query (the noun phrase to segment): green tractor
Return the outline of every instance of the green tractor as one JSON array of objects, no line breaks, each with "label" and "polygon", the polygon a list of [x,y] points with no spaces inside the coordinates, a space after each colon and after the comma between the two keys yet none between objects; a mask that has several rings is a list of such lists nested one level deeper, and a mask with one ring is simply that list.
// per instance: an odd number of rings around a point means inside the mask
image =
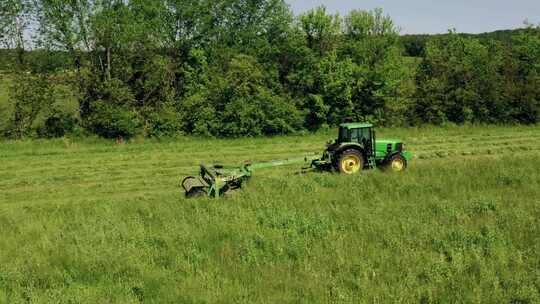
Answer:
[{"label": "green tractor", "polygon": [[314,156],[255,164],[246,163],[238,167],[234,167],[218,165],[210,166],[201,165],[199,177],[191,176],[182,179],[181,186],[185,191],[186,197],[208,196],[218,198],[229,191],[241,188],[244,182],[250,179],[256,170],[280,166],[306,163],[312,168],[322,171],[335,171],[349,175],[357,174],[364,169],[384,168],[398,173],[407,169],[408,161],[412,159],[412,154],[404,150],[404,144],[398,140],[377,140],[372,124],[360,123],[340,124],[338,138],[328,143],[322,157]]},{"label": "green tractor", "polygon": [[411,153],[404,150],[404,144],[398,140],[378,140],[372,124],[360,123],[349,123],[340,125],[338,138],[328,144],[322,158],[313,160],[312,166],[319,169],[328,170],[336,170],[343,174],[351,175],[359,172],[365,169],[373,169],[377,167],[385,169],[390,169],[396,172],[404,171],[412,157]]}]

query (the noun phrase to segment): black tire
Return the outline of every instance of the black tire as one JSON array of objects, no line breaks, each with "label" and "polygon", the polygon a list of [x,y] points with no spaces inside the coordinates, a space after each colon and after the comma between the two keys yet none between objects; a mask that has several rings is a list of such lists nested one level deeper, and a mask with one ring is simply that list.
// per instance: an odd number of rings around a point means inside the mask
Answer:
[{"label": "black tire", "polygon": [[341,174],[349,175],[353,175],[358,173],[362,171],[364,167],[365,161],[363,156],[361,152],[353,149],[350,149],[343,152],[340,156],[337,164],[337,168]]},{"label": "black tire", "polygon": [[406,159],[401,155],[399,154],[394,154],[390,159],[385,166],[385,169],[392,172],[403,172],[407,169],[408,163]]}]

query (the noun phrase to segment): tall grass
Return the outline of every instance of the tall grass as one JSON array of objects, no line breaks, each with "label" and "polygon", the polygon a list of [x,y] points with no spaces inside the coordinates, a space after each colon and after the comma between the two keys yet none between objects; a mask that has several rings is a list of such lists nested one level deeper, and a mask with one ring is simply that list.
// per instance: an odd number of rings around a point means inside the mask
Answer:
[{"label": "tall grass", "polygon": [[0,303],[109,303],[327,303],[448,302],[481,303],[540,303],[540,127],[456,127],[391,130],[380,130],[379,137],[401,137],[419,158],[412,162],[408,172],[396,175],[373,171],[353,177],[314,173],[298,174],[299,168],[294,166],[259,171],[243,190],[218,201],[209,199],[185,200],[177,186],[180,176],[195,173],[200,162],[240,163],[244,160],[272,160],[321,150],[329,134],[304,136],[231,140],[211,140],[184,138],[174,141],[140,141],[121,145],[99,140],[85,142],[68,140],[3,142],[0,149]]}]

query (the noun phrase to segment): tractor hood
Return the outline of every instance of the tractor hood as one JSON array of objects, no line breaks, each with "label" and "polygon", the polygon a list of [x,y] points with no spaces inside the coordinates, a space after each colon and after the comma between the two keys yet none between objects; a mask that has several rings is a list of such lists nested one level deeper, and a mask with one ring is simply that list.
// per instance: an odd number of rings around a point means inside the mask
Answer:
[{"label": "tractor hood", "polygon": [[376,148],[377,150],[382,149],[386,150],[387,146],[390,144],[391,144],[393,148],[396,144],[400,143],[404,142],[403,141],[395,139],[377,139],[376,142]]},{"label": "tractor hood", "polygon": [[413,157],[412,153],[406,150],[406,148],[402,140],[396,139],[377,139],[376,144],[376,155],[381,158],[387,156],[389,152],[394,153],[398,152],[407,160],[411,160]]}]

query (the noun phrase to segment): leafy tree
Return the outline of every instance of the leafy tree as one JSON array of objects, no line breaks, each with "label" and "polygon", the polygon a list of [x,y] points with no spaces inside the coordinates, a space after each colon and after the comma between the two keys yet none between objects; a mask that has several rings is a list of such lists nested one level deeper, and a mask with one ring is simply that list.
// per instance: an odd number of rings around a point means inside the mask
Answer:
[{"label": "leafy tree", "polygon": [[49,80],[46,76],[29,74],[24,73],[16,76],[13,86],[9,90],[9,97],[14,109],[9,120],[8,126],[5,131],[6,136],[19,139],[32,134],[35,129],[34,123],[39,114],[44,110],[48,109],[54,103],[55,99],[52,86]]},{"label": "leafy tree", "polygon": [[83,101],[85,111],[81,112],[86,127],[94,133],[106,138],[129,138],[134,136],[140,132],[141,124],[139,114],[134,110],[133,106],[135,99],[130,89],[119,80],[117,79],[97,83],[90,79],[90,83],[97,86],[92,87],[92,91],[87,92],[88,96],[85,98],[91,98],[91,101],[87,100]]},{"label": "leafy tree", "polygon": [[68,113],[60,112],[55,112],[46,119],[44,125],[37,129],[37,133],[39,137],[46,138],[57,138],[62,137],[68,134],[73,133],[78,123],[77,119],[72,115]]},{"label": "leafy tree", "polygon": [[501,58],[500,48],[496,45],[489,47],[482,44],[477,40],[453,34],[447,38],[429,42],[426,49],[426,54],[418,75],[418,95],[419,99],[416,108],[417,115],[424,121],[432,123],[442,123],[449,121],[458,123],[471,122],[492,122],[498,119],[504,119],[504,107],[501,103],[500,96],[500,78]]},{"label": "leafy tree", "polygon": [[344,121],[351,120],[353,115],[354,107],[353,109],[352,94],[353,86],[355,82],[354,75],[355,66],[350,59],[339,61],[336,52],[322,59],[318,66],[318,72],[316,77],[319,88],[320,95],[322,96],[324,103],[328,108],[325,122],[329,125],[336,125]]},{"label": "leafy tree", "polygon": [[368,11],[354,10],[349,13],[345,19],[345,33],[351,40],[360,40],[364,38],[376,36],[383,37],[391,36],[395,39],[399,31],[397,27],[389,16],[384,14],[382,9],[378,8],[372,11]]},{"label": "leafy tree", "polygon": [[[400,28],[380,9],[368,11],[355,10],[344,16],[328,13],[325,7],[319,7],[295,17],[284,0],[202,0],[194,1],[172,0],[6,0],[0,3],[0,42],[18,52],[0,50],[2,57],[18,58],[17,72],[28,69],[31,78],[39,74],[49,80],[61,75],[68,78],[79,104],[80,121],[76,115],[46,115],[40,134],[44,136],[59,136],[76,129],[72,124],[78,123],[89,131],[105,137],[129,137],[139,134],[150,136],[174,136],[182,133],[219,136],[245,136],[282,134],[304,129],[314,130],[348,121],[369,121],[382,125],[405,125],[411,123],[428,123],[506,122],[533,123],[538,121],[539,29],[532,27],[515,31],[472,36],[465,34],[425,35],[400,37]],[[20,102],[18,118],[11,120],[15,136],[32,135],[36,129],[33,105],[38,106],[22,89],[13,90],[13,102]],[[44,89],[36,94],[41,101],[58,98]],[[28,28],[37,28],[33,41],[28,41]],[[40,50],[27,52],[30,42]],[[2,62],[4,68],[13,64]],[[26,80],[19,85],[30,86]]]},{"label": "leafy tree", "polygon": [[504,87],[503,98],[510,101],[510,106],[506,110],[513,121],[520,123],[538,123],[540,120],[540,28],[529,27],[527,31],[514,38],[513,46],[510,51],[506,53],[504,69]]},{"label": "leafy tree", "polygon": [[309,11],[299,17],[300,26],[304,33],[308,47],[313,50],[319,53],[321,56],[328,52],[333,50],[337,46],[341,31],[342,21],[341,17],[338,15],[328,15],[324,6],[322,6]]},{"label": "leafy tree", "polygon": [[350,58],[355,65],[353,77],[354,83],[352,91],[352,98],[354,106],[354,116],[350,119],[359,120],[367,120],[382,124],[394,124],[399,125],[405,123],[404,118],[412,105],[408,97],[413,94],[408,81],[413,77],[413,71],[402,55],[402,49],[398,38],[399,30],[389,16],[384,15],[382,10],[377,9],[372,11],[352,11],[345,19],[345,28],[344,33],[346,41],[340,51],[342,55]]},{"label": "leafy tree", "polygon": [[282,134],[291,132],[300,127],[302,123],[300,113],[288,97],[277,95],[270,90],[265,84],[267,80],[259,63],[252,56],[240,55],[232,58],[221,75],[217,70],[212,76],[209,83],[203,90],[187,98],[184,104],[187,132],[201,134],[209,134],[219,136],[246,136]]},{"label": "leafy tree", "polygon": [[66,51],[70,54],[73,64],[79,69],[81,65],[82,53],[92,51],[93,43],[92,38],[91,20],[96,8],[96,4],[91,0],[72,0],[68,1],[58,0],[39,0],[37,7],[37,16],[40,23],[39,32],[40,36],[38,41],[40,45],[49,50],[61,50]]},{"label": "leafy tree", "polygon": [[32,19],[34,6],[32,0],[4,0],[0,2],[0,47],[3,43],[4,47],[15,49],[16,53],[17,62],[21,67],[25,62],[24,57],[28,41],[25,37],[33,21]]}]

